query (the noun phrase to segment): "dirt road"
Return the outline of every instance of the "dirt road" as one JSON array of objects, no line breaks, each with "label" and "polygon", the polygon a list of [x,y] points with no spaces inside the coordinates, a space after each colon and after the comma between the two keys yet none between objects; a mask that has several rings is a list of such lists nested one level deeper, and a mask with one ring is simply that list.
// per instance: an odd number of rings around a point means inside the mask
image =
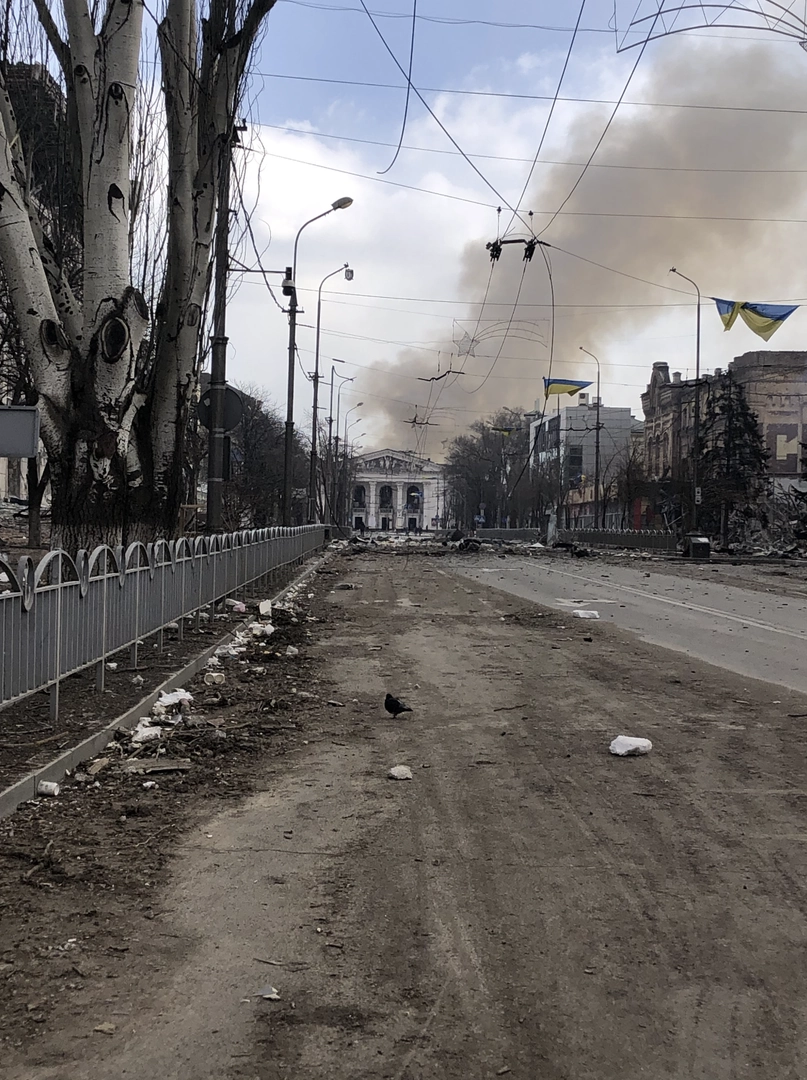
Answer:
[{"label": "dirt road", "polygon": [[[803,1018],[807,992],[805,893],[807,699],[643,644],[615,627],[579,622],[449,574],[442,559],[362,555],[335,564],[355,591],[324,591],[318,610],[329,616],[306,650],[319,664],[322,694],[345,703],[322,713],[282,763],[266,762],[264,789],[231,808],[200,806],[145,922],[134,907],[119,928],[129,950],[117,978],[83,987],[72,1014],[5,1058],[7,1080],[147,1078],[163,1075],[191,1080],[328,1080],[517,1077],[527,1080],[714,1080],[807,1077]],[[648,736],[655,748],[647,758],[616,759],[606,749],[618,733]],[[386,689],[400,693],[415,711],[394,723],[380,707]],[[412,782],[385,779],[394,764],[410,765]],[[277,1002],[255,996],[269,983],[279,990]],[[70,938],[69,920],[53,932]]]}]

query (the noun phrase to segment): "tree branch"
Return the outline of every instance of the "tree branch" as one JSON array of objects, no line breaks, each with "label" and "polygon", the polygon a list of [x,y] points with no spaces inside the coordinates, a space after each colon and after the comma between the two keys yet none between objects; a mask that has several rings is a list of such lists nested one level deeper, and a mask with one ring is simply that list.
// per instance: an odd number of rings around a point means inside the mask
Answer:
[{"label": "tree branch", "polygon": [[49,43],[65,75],[69,74],[70,66],[70,51],[68,46],[61,36],[45,0],[33,0],[38,19],[47,37]]}]

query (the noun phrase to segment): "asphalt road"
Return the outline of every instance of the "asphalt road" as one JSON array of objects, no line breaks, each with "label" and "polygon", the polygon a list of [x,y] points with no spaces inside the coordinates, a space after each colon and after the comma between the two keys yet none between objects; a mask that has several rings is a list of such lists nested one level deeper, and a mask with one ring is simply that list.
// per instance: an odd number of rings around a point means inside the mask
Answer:
[{"label": "asphalt road", "polygon": [[636,633],[642,640],[680,651],[731,671],[807,693],[807,598],[772,594],[726,585],[717,579],[721,571],[705,564],[699,567],[697,579],[656,571],[641,563],[603,566],[592,560],[546,560],[511,557],[502,560],[494,556],[486,560],[457,560],[452,568],[473,580],[556,609],[569,611],[570,620],[575,609],[596,610],[600,620]]},{"label": "asphalt road", "polygon": [[[612,626],[564,619],[449,573],[443,560],[364,555],[336,564],[354,590],[324,592],[305,654],[318,661],[323,681],[310,687],[343,705],[321,705],[306,722],[305,741],[265,775],[264,791],[229,803],[200,801],[164,888],[149,903],[150,920],[122,908],[117,930],[127,951],[116,978],[92,981],[92,956],[81,956],[81,1005],[58,1030],[44,1025],[27,1061],[3,1062],[7,1080],[153,1080],[432,1080],[802,1080],[807,1074],[807,965],[807,848],[804,829],[807,700],[785,690],[774,703],[770,688],[652,645]],[[647,758],[614,758],[607,745],[617,733],[648,736],[655,746]],[[381,709],[385,689],[400,693],[415,710],[396,723]],[[397,783],[385,778],[394,763],[411,766],[413,780]],[[53,929],[51,942],[62,942],[76,930],[71,919]],[[268,983],[278,988],[277,1001],[260,997]]]}]

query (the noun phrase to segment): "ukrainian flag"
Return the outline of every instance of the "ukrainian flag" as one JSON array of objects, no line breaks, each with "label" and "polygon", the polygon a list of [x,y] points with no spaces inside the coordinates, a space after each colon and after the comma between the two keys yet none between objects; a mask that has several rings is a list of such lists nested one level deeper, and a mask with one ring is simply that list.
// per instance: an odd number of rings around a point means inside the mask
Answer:
[{"label": "ukrainian flag", "polygon": [[726,330],[731,329],[739,315],[750,329],[760,337],[767,341],[792,313],[796,310],[799,305],[784,305],[730,301],[713,297],[720,317]]},{"label": "ukrainian flag", "polygon": [[543,378],[544,385],[545,396],[565,394],[574,395],[592,385],[592,382],[555,378]]}]

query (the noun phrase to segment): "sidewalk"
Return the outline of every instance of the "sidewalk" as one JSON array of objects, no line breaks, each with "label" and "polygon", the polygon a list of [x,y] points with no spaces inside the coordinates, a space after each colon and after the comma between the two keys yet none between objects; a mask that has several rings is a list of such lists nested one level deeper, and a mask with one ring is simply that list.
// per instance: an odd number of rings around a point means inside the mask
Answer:
[{"label": "sidewalk", "polygon": [[[53,843],[53,866],[21,883],[22,859],[11,873],[13,844],[44,847],[57,829],[57,817],[31,809],[3,843],[0,981],[14,1012],[0,1018],[8,1080],[99,1080],[166,1075],[183,1080],[321,1080],[512,1077],[586,1080],[805,1075],[802,1017],[807,981],[798,946],[805,934],[804,765],[804,699],[729,676],[606,627],[549,613],[450,574],[444,559],[364,554],[336,560],[319,579],[311,610],[323,623],[302,623],[299,668],[278,673],[289,687],[281,710],[301,728],[283,740],[283,757],[256,743],[222,785],[177,793],[166,777],[162,796],[180,813],[174,842],[170,811],[137,821],[146,796],[132,794],[126,823],[99,807],[94,830],[116,832],[122,878],[100,874],[86,843],[83,879],[68,839]],[[616,759],[607,745],[619,733],[648,736],[655,748],[647,758]],[[381,707],[387,689],[402,696],[415,711],[394,722]],[[385,778],[394,763],[411,766],[411,783]],[[258,996],[270,984],[280,992],[276,1002]],[[16,977],[26,963],[36,980]],[[69,790],[60,815],[73,813]]]}]

